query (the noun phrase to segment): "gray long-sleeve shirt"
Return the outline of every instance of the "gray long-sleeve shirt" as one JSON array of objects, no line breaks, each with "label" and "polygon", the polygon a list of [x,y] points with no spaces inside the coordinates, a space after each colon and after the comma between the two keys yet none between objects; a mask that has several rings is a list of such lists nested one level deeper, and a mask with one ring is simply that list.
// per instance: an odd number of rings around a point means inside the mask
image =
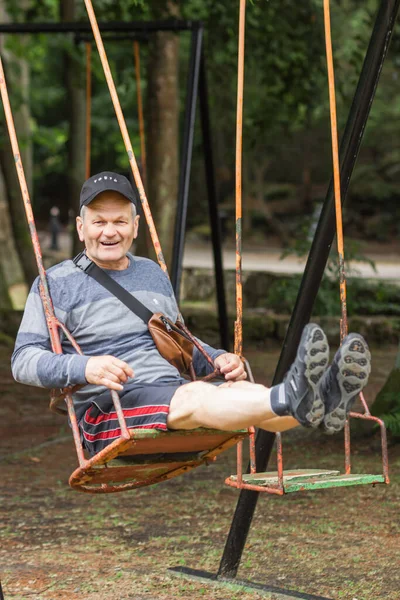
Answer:
[{"label": "gray long-sleeve shirt", "polygon": [[[75,266],[70,259],[49,269],[47,273],[49,288],[57,318],[67,327],[81,348],[83,356],[78,355],[64,334],[60,330],[63,354],[53,354],[39,291],[39,279],[36,279],[29,294],[12,357],[12,370],[14,378],[22,383],[49,388],[59,388],[79,384],[86,384],[85,373],[86,364],[91,356],[112,355],[128,363],[133,369],[135,374],[134,381],[139,383],[168,382],[181,381],[180,372],[160,355],[145,323],[106,289]],[[128,254],[130,261],[128,268],[121,271],[107,270],[109,275],[153,312],[161,312],[175,322],[179,313],[170,281],[157,264],[150,260]],[[104,387],[89,384],[74,394],[74,401],[79,413],[100,393],[104,391]],[[209,371],[209,365],[200,352],[195,348],[193,358],[194,369],[199,376]],[[213,360],[224,351],[214,349],[201,342]]]}]

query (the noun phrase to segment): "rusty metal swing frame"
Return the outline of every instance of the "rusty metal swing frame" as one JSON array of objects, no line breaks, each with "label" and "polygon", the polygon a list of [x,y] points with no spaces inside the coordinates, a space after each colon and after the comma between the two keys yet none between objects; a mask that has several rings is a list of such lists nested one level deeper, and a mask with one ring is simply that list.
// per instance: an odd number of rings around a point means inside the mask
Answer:
[{"label": "rusty metal swing frame", "polygon": [[[381,0],[377,13],[352,103],[340,145],[340,178],[341,198],[342,204],[346,197],[351,177],[356,161],[383,66],[387,53],[400,5],[400,0]],[[315,300],[323,275],[335,233],[335,212],[332,180],[329,185],[306,265],[296,301],[273,380],[273,385],[280,383],[294,358],[304,325],[309,321]],[[217,574],[210,576],[220,580],[235,581],[259,496],[259,490],[242,489],[238,501],[219,566]],[[256,439],[256,460],[259,470],[266,470],[275,441],[275,434],[259,430]],[[308,598],[316,598],[314,596],[298,594],[277,588],[273,590],[277,598],[295,597]],[[175,572],[183,569],[177,568]]]},{"label": "rusty metal swing frame", "polygon": [[[249,451],[250,461],[248,474],[243,474],[243,461],[242,440],[237,447],[237,473],[226,479],[225,484],[238,489],[281,495],[291,492],[366,484],[389,483],[388,457],[386,427],[382,420],[371,415],[362,391],[360,397],[364,413],[350,412],[349,417],[361,419],[370,421],[379,426],[381,435],[382,463],[382,474],[351,474],[350,439],[349,418],[345,422],[345,472],[342,476],[338,470],[298,469],[284,472],[283,460],[282,437],[280,433],[276,434],[277,472],[257,472],[254,434],[249,437]],[[330,0],[323,1],[325,43],[327,63],[331,132],[336,226],[339,263],[340,301],[341,305],[340,338],[341,343],[348,333],[343,229],[336,106],[333,57],[331,35]],[[237,319],[235,323],[235,353],[243,358],[242,311],[242,228],[241,224],[242,214],[242,150],[245,26],[246,0],[240,0],[239,21],[238,54],[237,112],[236,125],[236,291]]]}]

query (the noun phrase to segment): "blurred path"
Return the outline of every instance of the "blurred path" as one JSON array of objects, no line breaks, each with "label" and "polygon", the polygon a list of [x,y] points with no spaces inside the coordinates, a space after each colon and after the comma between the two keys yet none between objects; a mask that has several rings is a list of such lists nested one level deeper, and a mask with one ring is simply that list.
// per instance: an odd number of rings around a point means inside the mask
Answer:
[{"label": "blurred path", "polygon": [[[277,248],[255,249],[243,250],[243,270],[267,272],[286,274],[302,274],[306,263],[306,258],[300,258],[292,254],[281,260],[282,250]],[[400,256],[392,255],[378,255],[367,255],[375,264],[376,271],[367,262],[352,261],[347,275],[357,277],[400,281]],[[211,245],[200,245],[186,244],[183,262],[184,267],[212,268],[213,262]],[[224,269],[235,269],[235,250],[226,248],[223,252]]]},{"label": "blurred path", "polygon": [[[281,259],[282,250],[278,248],[257,248],[245,247],[243,253],[243,270],[267,272],[286,274],[302,274],[306,263],[306,258],[300,258],[294,255]],[[354,261],[350,263],[350,270],[347,275],[356,277],[389,280],[400,282],[400,254],[371,253],[366,256],[375,263],[376,271],[366,262]],[[183,261],[184,268],[213,268],[213,262],[211,242],[198,243],[186,242]],[[68,256],[70,241],[67,233],[61,232],[59,241],[61,250],[53,254],[61,261]],[[223,253],[224,269],[229,270],[235,270],[235,248],[225,247]],[[50,235],[41,231],[40,238],[44,252],[49,255]]]}]

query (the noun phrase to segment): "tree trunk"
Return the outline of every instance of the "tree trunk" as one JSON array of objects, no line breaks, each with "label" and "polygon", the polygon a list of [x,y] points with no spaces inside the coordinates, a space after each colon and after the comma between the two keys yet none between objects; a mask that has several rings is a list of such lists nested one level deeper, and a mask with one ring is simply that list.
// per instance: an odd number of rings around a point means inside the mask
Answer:
[{"label": "tree trunk", "polygon": [[[18,138],[21,156],[29,191],[32,195],[32,168],[33,162],[30,126],[29,87],[30,81],[28,61],[14,55],[4,47],[4,36],[0,36],[0,49],[6,74],[8,90],[10,94],[16,131]],[[3,121],[3,131],[5,143],[0,147],[0,163],[4,180],[4,197],[8,203],[13,235],[25,278],[28,284],[32,283],[37,274],[37,269],[23,204],[11,146],[5,123]],[[5,23],[11,21],[5,7],[5,0],[0,0],[0,21]],[[25,3],[21,2],[22,12]],[[24,39],[19,43],[24,44]]]},{"label": "tree trunk", "polygon": [[[12,263],[17,264],[19,268],[18,261],[15,261],[16,252],[11,254],[11,261],[9,258],[7,245],[8,233],[4,227],[7,216],[8,209],[6,203],[1,198],[5,198],[4,182],[2,174],[0,171],[0,310],[11,308],[11,300],[8,289],[9,287],[9,279],[6,272],[6,268],[14,266]],[[12,237],[10,237],[10,242],[12,241]]]},{"label": "tree trunk", "polygon": [[[160,32],[152,36],[149,51],[148,76],[147,122],[148,172],[148,188],[149,202],[153,212],[156,225],[167,264],[171,264],[173,237],[178,189],[179,164],[178,147],[179,106],[178,89],[178,58],[179,42],[178,33]],[[154,19],[178,18],[179,14],[178,2],[174,0],[153,0],[152,15]]]},{"label": "tree trunk", "polygon": [[[75,215],[79,215],[79,200],[81,188],[85,179],[85,109],[86,105],[85,86],[85,71],[76,54],[72,51],[65,51],[64,62],[64,67],[66,91],[66,106],[68,113],[69,128],[68,145],[68,176],[69,207]],[[77,17],[77,9],[76,0],[60,0],[60,17],[62,21],[75,21]],[[83,249],[74,227],[73,234],[73,252],[74,256]]]},{"label": "tree trunk", "polygon": [[12,305],[6,282],[2,260],[0,263],[0,310],[11,309]]},{"label": "tree trunk", "polygon": [[11,224],[7,202],[3,199],[6,198],[5,184],[2,171],[0,167],[0,281],[0,308],[11,308],[11,297],[14,301],[14,307],[19,309],[23,308],[26,298],[27,291],[23,272],[12,233]]}]

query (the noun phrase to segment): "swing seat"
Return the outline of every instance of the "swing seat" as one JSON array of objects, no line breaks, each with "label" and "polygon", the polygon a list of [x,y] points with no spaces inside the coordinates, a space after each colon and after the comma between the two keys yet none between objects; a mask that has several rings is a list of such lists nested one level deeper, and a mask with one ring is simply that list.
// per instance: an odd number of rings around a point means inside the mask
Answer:
[{"label": "swing seat", "polygon": [[380,427],[382,455],[382,474],[351,474],[350,441],[350,424],[348,418],[344,428],[345,454],[345,474],[340,474],[339,470],[305,469],[283,470],[282,435],[276,432],[277,454],[277,471],[265,472],[256,472],[254,431],[249,431],[250,455],[250,473],[243,474],[243,462],[242,441],[237,446],[237,475],[232,475],[225,480],[225,484],[235,488],[280,495],[301,491],[353,486],[362,485],[389,484],[388,457],[386,430],[384,422],[380,419],[371,415],[362,393],[360,397],[365,413],[350,412],[348,417],[372,422]]},{"label": "swing seat", "polygon": [[[283,486],[282,494],[301,491],[360,485],[371,484],[386,483],[384,475],[382,474],[375,475],[371,474],[351,474],[343,475],[338,471],[332,470],[306,469],[283,470]],[[242,476],[243,481],[246,485],[269,488],[282,489],[279,485],[278,471],[252,474],[246,474]],[[233,487],[241,487],[237,485],[237,475],[232,475],[226,481],[227,485],[233,485]]]},{"label": "swing seat", "polygon": [[74,471],[69,480],[70,487],[78,491],[97,494],[118,492],[156,484],[187,472],[203,464],[208,464],[216,459],[219,454],[233,446],[248,435],[248,430],[225,431],[200,428],[188,431],[184,430],[169,432],[163,432],[152,429],[133,429],[129,431],[131,439],[119,438]]}]

